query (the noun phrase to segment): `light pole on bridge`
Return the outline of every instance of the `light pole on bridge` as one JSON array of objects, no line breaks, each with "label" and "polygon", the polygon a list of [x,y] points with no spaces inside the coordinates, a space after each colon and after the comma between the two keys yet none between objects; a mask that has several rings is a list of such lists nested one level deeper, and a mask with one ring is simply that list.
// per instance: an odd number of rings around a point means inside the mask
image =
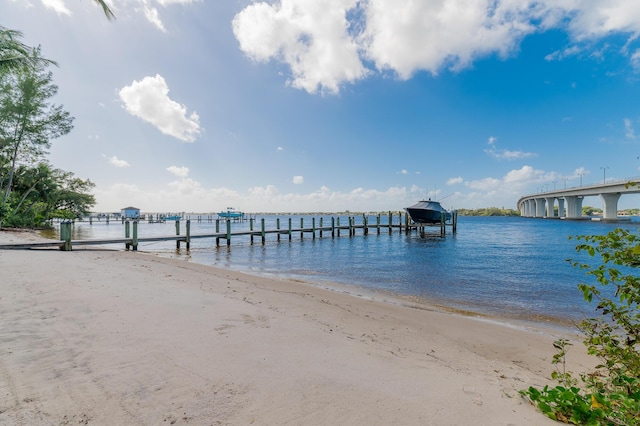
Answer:
[{"label": "light pole on bridge", "polygon": [[603,184],[607,183],[606,182],[606,169],[610,168],[608,167],[610,166],[603,166],[599,168],[603,170]]},{"label": "light pole on bridge", "polygon": [[580,179],[580,188],[582,185],[582,178],[584,174],[582,173],[577,174],[579,175]]}]

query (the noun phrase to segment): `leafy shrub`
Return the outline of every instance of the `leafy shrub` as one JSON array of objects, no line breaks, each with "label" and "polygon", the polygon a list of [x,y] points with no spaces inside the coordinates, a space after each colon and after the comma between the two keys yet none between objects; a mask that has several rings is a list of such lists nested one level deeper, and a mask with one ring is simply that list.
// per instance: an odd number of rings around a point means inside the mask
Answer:
[{"label": "leafy shrub", "polygon": [[560,383],[552,388],[546,386],[540,390],[533,387],[520,392],[538,406],[544,414],[555,420],[578,425],[640,425],[640,278],[635,274],[640,264],[640,236],[623,229],[617,229],[603,236],[581,236],[577,239],[582,241],[575,249],[592,257],[599,254],[601,262],[596,265],[572,261],[573,266],[578,267],[596,280],[597,285],[583,283],[578,286],[587,302],[596,303],[595,312],[597,316],[583,320],[578,327],[585,336],[584,343],[589,354],[597,357],[599,362],[594,371],[580,376],[584,389],[577,387],[577,381],[565,368],[565,355],[569,343],[563,339],[553,342],[557,352],[552,361],[556,368],[551,377]]}]

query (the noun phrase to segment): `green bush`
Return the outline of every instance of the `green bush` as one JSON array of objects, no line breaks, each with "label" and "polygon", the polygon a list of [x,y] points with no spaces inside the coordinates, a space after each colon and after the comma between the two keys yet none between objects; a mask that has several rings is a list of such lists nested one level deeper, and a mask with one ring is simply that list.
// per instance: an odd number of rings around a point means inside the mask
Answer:
[{"label": "green bush", "polygon": [[569,342],[560,339],[553,344],[557,351],[552,362],[557,368],[551,377],[560,384],[552,388],[547,386],[540,390],[532,387],[519,392],[531,400],[546,415],[555,420],[578,425],[640,425],[640,278],[635,274],[640,264],[640,236],[624,229],[617,229],[603,236],[580,236],[576,250],[592,257],[599,255],[600,261],[596,265],[572,261],[573,266],[578,267],[596,280],[597,284],[579,284],[579,288],[587,302],[596,304],[594,317],[583,320],[578,327],[585,337],[583,342],[589,354],[598,358],[599,362],[593,372],[579,375],[583,388],[577,387],[577,380],[566,370],[565,355]]}]

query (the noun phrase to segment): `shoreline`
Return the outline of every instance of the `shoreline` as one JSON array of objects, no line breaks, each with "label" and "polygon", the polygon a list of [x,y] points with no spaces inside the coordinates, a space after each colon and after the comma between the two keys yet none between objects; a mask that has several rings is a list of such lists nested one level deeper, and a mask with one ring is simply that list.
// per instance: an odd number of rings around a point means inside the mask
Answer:
[{"label": "shoreline", "polygon": [[476,305],[470,302],[466,303],[466,307],[460,302],[453,302],[443,299],[439,299],[423,296],[398,293],[391,290],[380,288],[374,288],[361,284],[349,284],[328,280],[321,280],[315,281],[306,277],[301,278],[287,274],[261,273],[256,271],[241,269],[229,269],[196,261],[169,253],[148,251],[142,250],[138,252],[165,258],[200,265],[207,266],[224,271],[230,271],[262,278],[295,282],[325,290],[348,294],[355,297],[417,309],[434,310],[492,321],[512,326],[530,329],[540,329],[552,332],[571,333],[578,333],[576,326],[576,320],[566,317],[547,315],[536,315],[534,319],[528,318],[526,314],[518,315],[505,313],[501,314],[483,311],[480,304]]},{"label": "shoreline", "polygon": [[[150,254],[93,249],[64,252],[56,250],[0,251],[0,265],[6,278],[0,284],[0,352],[0,424],[53,424],[85,422],[91,424],[345,424],[528,425],[555,424],[517,394],[519,390],[550,383],[552,343],[558,336],[570,337],[574,344],[568,358],[570,370],[579,373],[593,364],[575,335],[528,329],[481,318],[443,311],[436,306],[409,307],[289,280],[262,277]],[[7,232],[0,232],[0,240],[7,238]]]}]

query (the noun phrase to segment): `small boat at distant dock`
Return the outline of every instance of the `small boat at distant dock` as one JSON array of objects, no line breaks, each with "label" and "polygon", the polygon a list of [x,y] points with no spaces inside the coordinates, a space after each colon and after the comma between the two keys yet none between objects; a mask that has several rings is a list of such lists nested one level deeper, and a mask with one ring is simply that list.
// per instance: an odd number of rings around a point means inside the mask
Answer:
[{"label": "small boat at distant dock", "polygon": [[427,200],[422,200],[412,206],[405,208],[413,221],[417,223],[434,224],[438,224],[442,222],[444,216],[444,221],[449,221],[451,218],[451,213],[441,206],[440,202],[429,199]]},{"label": "small boat at distant dock", "polygon": [[240,219],[244,218],[245,213],[236,210],[232,207],[227,207],[227,210],[222,212],[217,213],[217,214],[219,218],[234,219]]}]

